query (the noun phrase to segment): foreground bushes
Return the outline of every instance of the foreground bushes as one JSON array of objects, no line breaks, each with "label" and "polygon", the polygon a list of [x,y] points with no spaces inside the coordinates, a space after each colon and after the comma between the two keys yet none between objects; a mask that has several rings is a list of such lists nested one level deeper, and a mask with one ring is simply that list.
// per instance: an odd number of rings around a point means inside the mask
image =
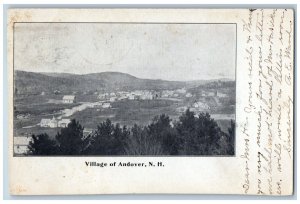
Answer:
[{"label": "foreground bushes", "polygon": [[154,118],[149,126],[141,126],[135,125],[130,128],[117,124],[113,124],[109,119],[99,124],[96,130],[87,137],[83,139],[83,132],[84,128],[77,121],[73,119],[70,124],[55,136],[55,140],[51,140],[47,134],[33,135],[33,139],[29,146],[29,150],[28,154],[35,155],[234,155],[234,139],[235,125],[232,120],[227,133],[223,132],[214,120],[208,113],[201,113],[197,116],[192,112],[188,110],[179,117],[179,121],[172,122],[168,115],[163,114]]}]

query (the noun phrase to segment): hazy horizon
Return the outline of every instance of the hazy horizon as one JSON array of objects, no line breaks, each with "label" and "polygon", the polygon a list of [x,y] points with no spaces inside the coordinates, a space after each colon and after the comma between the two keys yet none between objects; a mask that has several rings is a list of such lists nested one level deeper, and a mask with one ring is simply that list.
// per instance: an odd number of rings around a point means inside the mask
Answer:
[{"label": "hazy horizon", "polygon": [[93,74],[108,73],[119,73],[129,75],[136,78],[140,79],[153,80],[158,80],[169,81],[184,82],[201,81],[219,80],[226,80],[235,81],[235,79],[228,78],[224,77],[219,78],[205,79],[187,80],[182,80],[184,81],[178,80],[170,80],[158,78],[141,78],[134,76],[134,75],[122,72],[111,71],[97,72],[81,74],[75,73],[57,72],[41,72],[29,71],[19,70],[17,69],[13,71],[22,71],[30,73],[45,74],[43,75],[50,74],[65,74],[76,75],[80,76]]},{"label": "hazy horizon", "polygon": [[143,79],[156,79],[172,81],[185,81],[225,79],[235,80],[236,36],[236,29],[234,24],[115,24],[81,23],[15,23],[14,69],[16,70],[39,73],[53,73],[80,74],[78,75],[106,72],[118,72],[128,74]]}]

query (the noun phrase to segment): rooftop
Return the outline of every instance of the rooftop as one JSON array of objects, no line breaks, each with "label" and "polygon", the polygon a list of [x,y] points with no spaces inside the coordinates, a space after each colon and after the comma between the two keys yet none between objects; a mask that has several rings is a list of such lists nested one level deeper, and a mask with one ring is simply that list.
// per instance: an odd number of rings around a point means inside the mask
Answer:
[{"label": "rooftop", "polygon": [[75,98],[75,96],[73,95],[65,95],[64,97],[63,95],[63,100],[74,100]]}]

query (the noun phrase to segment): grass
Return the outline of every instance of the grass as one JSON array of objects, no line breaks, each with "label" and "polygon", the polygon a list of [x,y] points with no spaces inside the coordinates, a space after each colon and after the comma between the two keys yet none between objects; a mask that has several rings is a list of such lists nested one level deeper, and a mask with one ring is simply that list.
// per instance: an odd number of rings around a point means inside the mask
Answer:
[{"label": "grass", "polygon": [[154,100],[152,101],[121,101],[112,103],[112,109],[93,108],[89,108],[84,110],[80,112],[75,113],[72,117],[78,120],[84,127],[91,128],[96,128],[98,124],[104,121],[109,117],[113,122],[117,123],[117,122],[123,125],[131,126],[135,123],[143,125],[148,123],[152,120],[154,116],[159,115],[163,113],[170,115],[174,114],[172,104],[175,102],[166,101]]},{"label": "grass", "polygon": [[15,110],[15,114],[25,114],[29,113],[30,115],[41,116],[51,114],[55,114],[62,110],[71,108],[78,105],[79,104],[60,104],[47,103],[43,104],[38,104],[22,105],[18,105],[16,109]]}]

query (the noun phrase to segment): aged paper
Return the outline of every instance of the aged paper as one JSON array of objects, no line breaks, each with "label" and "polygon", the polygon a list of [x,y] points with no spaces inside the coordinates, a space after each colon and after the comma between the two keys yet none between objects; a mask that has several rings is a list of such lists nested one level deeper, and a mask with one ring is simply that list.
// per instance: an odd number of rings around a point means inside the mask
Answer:
[{"label": "aged paper", "polygon": [[[8,58],[10,105],[9,116],[9,169],[10,191],[12,195],[108,194],[154,193],[201,194],[293,195],[293,183],[294,51],[294,10],[284,9],[103,9],[10,9],[8,19]],[[73,126],[79,129],[80,140],[65,140],[69,136],[78,134],[70,131]],[[112,127],[108,135],[111,140],[103,140],[105,127]],[[72,118],[79,120],[83,127],[74,122]],[[147,119],[157,115],[153,120]],[[97,119],[98,124],[92,124]]]}]

